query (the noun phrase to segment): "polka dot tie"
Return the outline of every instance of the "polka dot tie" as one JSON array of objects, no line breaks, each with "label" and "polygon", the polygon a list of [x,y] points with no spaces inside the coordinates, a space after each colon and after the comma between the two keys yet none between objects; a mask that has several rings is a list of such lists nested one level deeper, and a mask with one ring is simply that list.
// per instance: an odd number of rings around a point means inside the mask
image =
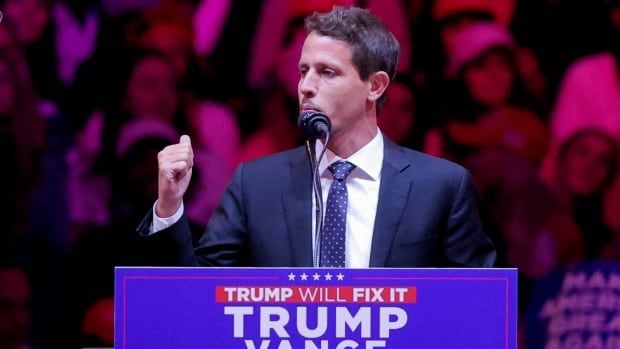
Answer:
[{"label": "polka dot tie", "polygon": [[345,179],[356,166],[346,161],[340,161],[328,166],[334,177],[329,191],[326,206],[325,219],[324,226],[321,238],[320,259],[320,267],[345,267],[345,239],[348,196]]}]

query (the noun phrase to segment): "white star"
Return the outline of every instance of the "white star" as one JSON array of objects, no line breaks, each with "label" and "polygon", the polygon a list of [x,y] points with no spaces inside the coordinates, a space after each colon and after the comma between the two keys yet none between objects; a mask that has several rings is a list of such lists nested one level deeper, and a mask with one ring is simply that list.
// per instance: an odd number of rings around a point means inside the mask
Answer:
[{"label": "white star", "polygon": [[345,276],[341,273],[340,273],[335,276],[337,276],[337,280],[339,281],[343,281],[344,277]]},{"label": "white star", "polygon": [[300,276],[302,281],[307,281],[308,277],[309,276],[305,273],[302,273]]},{"label": "white star", "polygon": [[331,281],[332,277],[333,276],[329,273],[327,273],[326,275],[325,273],[325,277],[324,275],[326,281]]},{"label": "white star", "polygon": [[290,273],[288,276],[288,280],[291,281],[295,280],[296,275],[294,273]]},{"label": "white star", "polygon": [[315,281],[319,281],[320,279],[320,275],[317,273],[316,273],[311,276],[313,276],[313,280]]}]

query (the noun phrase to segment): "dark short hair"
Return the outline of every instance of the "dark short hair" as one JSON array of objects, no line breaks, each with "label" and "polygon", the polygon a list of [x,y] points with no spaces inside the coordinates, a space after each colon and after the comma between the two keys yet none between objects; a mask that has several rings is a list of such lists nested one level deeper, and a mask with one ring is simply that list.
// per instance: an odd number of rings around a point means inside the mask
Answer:
[{"label": "dark short hair", "polygon": [[[391,80],[395,78],[400,49],[400,45],[394,36],[385,26],[379,18],[371,14],[368,10],[355,7],[347,8],[335,5],[331,12],[325,13],[314,13],[305,19],[305,28],[308,33],[314,32],[320,35],[343,41],[351,45],[352,60],[362,80],[367,80],[371,73],[381,71],[386,72]],[[385,92],[377,102],[377,109],[379,110],[385,99]]]}]

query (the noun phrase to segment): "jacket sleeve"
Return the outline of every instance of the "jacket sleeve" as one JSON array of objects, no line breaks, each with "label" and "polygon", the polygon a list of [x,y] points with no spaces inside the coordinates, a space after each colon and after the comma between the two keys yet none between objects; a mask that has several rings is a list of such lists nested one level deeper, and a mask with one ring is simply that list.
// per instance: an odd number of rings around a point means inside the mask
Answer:
[{"label": "jacket sleeve", "polygon": [[477,206],[477,195],[469,174],[466,170],[463,170],[455,192],[449,218],[447,224],[446,235],[443,240],[443,249],[447,266],[462,267],[493,267],[496,257],[496,252],[492,243],[483,230]]},{"label": "jacket sleeve", "polygon": [[138,227],[137,231],[145,241],[145,244],[155,244],[161,246],[166,246],[166,251],[169,255],[169,260],[176,261],[172,264],[188,266],[243,266],[248,265],[247,233],[243,201],[243,164],[236,171],[233,179],[226,189],[219,204],[195,247],[192,242],[192,235],[186,215],[182,216],[180,220],[166,229],[153,234],[149,233],[153,218],[152,210],[147,214]]}]

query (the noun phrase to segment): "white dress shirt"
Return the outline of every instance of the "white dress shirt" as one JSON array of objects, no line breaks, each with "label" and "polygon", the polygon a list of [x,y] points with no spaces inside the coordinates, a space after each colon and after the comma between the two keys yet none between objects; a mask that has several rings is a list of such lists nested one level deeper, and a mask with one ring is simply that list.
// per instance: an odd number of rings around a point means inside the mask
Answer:
[{"label": "white dress shirt", "polygon": [[[319,165],[319,172],[321,179],[322,195],[325,206],[333,177],[328,168],[332,163],[343,160],[351,163],[356,166],[346,179],[348,198],[345,249],[345,268],[365,268],[369,267],[372,239],[379,194],[381,171],[384,153],[384,143],[382,133],[378,130],[377,134],[370,142],[346,159],[341,158],[327,149],[324,157]],[[183,204],[173,216],[162,219],[155,214],[156,203],[153,207],[153,224],[151,228],[153,234],[174,224],[181,218],[184,209]],[[313,246],[315,250],[315,228],[316,224],[314,212],[314,195],[313,198],[312,224]],[[315,150],[318,157],[324,146],[321,142],[317,142]]]},{"label": "white dress shirt", "polygon": [[[369,268],[371,246],[379,193],[381,171],[384,152],[383,137],[379,130],[376,135],[370,142],[346,159],[341,158],[328,149],[319,165],[319,169],[324,207],[326,206],[329,190],[333,180],[333,175],[327,168],[335,162],[345,160],[356,166],[346,179],[348,198],[348,204],[346,222],[345,249],[345,268]],[[312,216],[313,250],[316,249],[315,229],[316,225],[314,213]],[[324,146],[321,142],[317,142],[315,150],[318,157]],[[313,195],[313,208],[315,204]]]}]

